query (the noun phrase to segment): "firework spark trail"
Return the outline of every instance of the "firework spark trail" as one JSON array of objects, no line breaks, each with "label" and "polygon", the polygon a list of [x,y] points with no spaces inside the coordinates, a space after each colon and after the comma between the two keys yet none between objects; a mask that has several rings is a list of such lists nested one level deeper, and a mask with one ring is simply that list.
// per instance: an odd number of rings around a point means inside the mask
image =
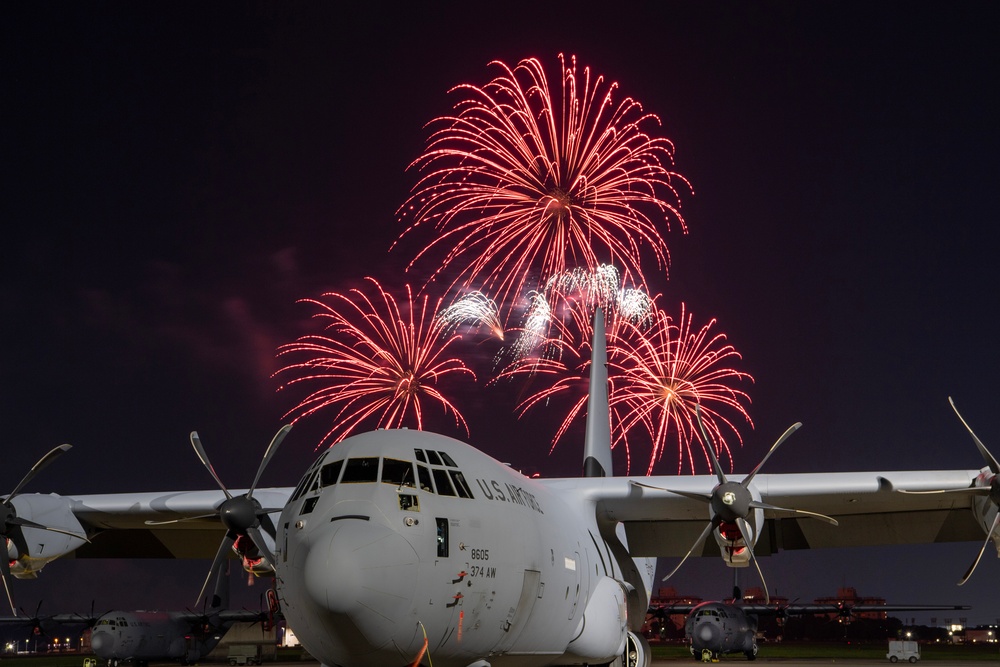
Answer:
[{"label": "firework spark trail", "polygon": [[616,303],[618,313],[624,318],[637,326],[648,327],[652,322],[653,301],[646,292],[639,289],[627,288],[619,291]]},{"label": "firework spark trail", "polygon": [[460,298],[439,312],[437,316],[442,328],[442,334],[447,336],[455,333],[462,324],[470,324],[477,327],[486,326],[492,334],[502,341],[504,337],[503,327],[499,320],[498,308],[496,302],[489,298],[481,292],[475,291]]},{"label": "firework spark trail", "polygon": [[501,73],[485,86],[461,85],[452,90],[466,95],[455,106],[455,115],[434,119],[426,151],[410,165],[422,173],[411,195],[398,212],[401,220],[412,218],[400,238],[422,227],[432,227],[437,234],[409,265],[444,255],[431,279],[452,268],[457,276],[450,285],[478,286],[509,306],[514,296],[542,288],[551,277],[578,266],[592,271],[603,261],[620,265],[645,284],[640,266],[641,248],[647,245],[662,271],[670,258],[663,236],[673,219],[686,231],[680,211],[679,187],[691,192],[690,183],[672,169],[674,149],[670,140],[649,136],[647,126],[659,127],[661,121],[630,97],[613,103],[618,84],[604,85],[603,76],[592,77],[589,67],[578,73],[575,56],[568,63],[560,54],[561,105],[553,96],[541,62],[526,58],[513,68],[494,60]]},{"label": "firework spark trail", "polygon": [[617,298],[622,282],[619,272],[612,264],[602,264],[592,269],[577,267],[552,276],[547,282],[545,289],[547,294],[557,293],[563,295],[572,295],[575,299],[584,301],[590,309],[601,307],[607,310],[612,307]]},{"label": "firework spark trail", "polygon": [[468,436],[468,427],[463,416],[437,386],[444,377],[454,375],[476,376],[460,359],[447,356],[448,347],[461,336],[442,337],[440,325],[428,307],[428,296],[415,301],[410,286],[406,287],[407,299],[402,310],[394,297],[373,278],[368,278],[369,286],[376,294],[372,298],[360,289],[352,289],[347,294],[329,293],[323,295],[330,303],[312,299],[301,300],[320,308],[314,316],[327,321],[327,335],[308,335],[278,348],[278,356],[293,355],[306,358],[283,367],[274,374],[297,374],[278,389],[285,389],[303,383],[318,387],[284,415],[294,415],[293,423],[327,409],[335,410],[331,426],[317,447],[338,442],[372,420],[377,420],[376,428],[397,428],[408,424],[423,430],[425,402],[437,403]]},{"label": "firework spark trail", "polygon": [[511,349],[514,359],[536,354],[542,357],[554,354],[554,347],[551,343],[552,336],[560,336],[562,330],[555,326],[554,319],[566,321],[586,315],[586,319],[590,319],[597,308],[602,308],[609,319],[613,320],[619,315],[631,321],[638,326],[648,326],[650,313],[653,307],[653,300],[642,289],[622,288],[624,280],[613,265],[603,264],[592,270],[577,267],[551,277],[547,282],[544,292],[533,292],[528,295],[529,305],[524,318],[524,325],[519,329],[520,333]]},{"label": "firework spark trail", "polygon": [[[705,446],[712,446],[720,458],[727,457],[732,468],[732,453],[722,431],[731,431],[742,446],[742,436],[724,410],[744,419],[752,429],[753,425],[745,406],[749,401],[748,395],[729,384],[753,377],[729,366],[729,362],[742,358],[721,333],[712,333],[713,320],[693,332],[693,318],[682,305],[677,325],[660,308],[649,311],[648,326],[634,323],[621,314],[611,313],[608,322],[609,399],[613,426],[613,447],[624,446],[630,470],[633,452],[641,444],[650,446],[646,475],[662,460],[671,441],[677,442],[677,474],[687,466],[695,473],[697,462],[703,460],[711,471]],[[517,405],[519,417],[564,395],[572,402],[553,438],[552,450],[586,409],[592,327],[589,308],[578,307],[568,321],[556,321],[553,335],[544,343],[559,351],[544,357],[525,357],[514,361],[493,380],[529,375],[551,381]],[[703,442],[695,417],[695,405],[701,405],[702,420],[710,442]]]},{"label": "firework spark trail", "polygon": [[528,294],[529,305],[525,317],[525,322],[512,347],[514,358],[524,358],[530,354],[547,339],[552,320],[552,310],[548,300],[543,293],[534,291]]}]

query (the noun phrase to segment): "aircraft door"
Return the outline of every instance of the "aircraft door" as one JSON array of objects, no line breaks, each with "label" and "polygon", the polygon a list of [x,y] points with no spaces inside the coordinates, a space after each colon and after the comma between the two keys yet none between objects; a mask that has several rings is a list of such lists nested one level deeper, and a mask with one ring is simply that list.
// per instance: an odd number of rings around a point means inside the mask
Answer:
[{"label": "aircraft door", "polygon": [[504,634],[495,650],[502,651],[508,650],[518,638],[527,623],[539,594],[541,572],[537,570],[525,570],[523,580],[521,593],[516,606],[511,608],[503,624]]},{"label": "aircraft door", "polygon": [[[453,520],[443,517],[435,517],[435,523],[434,562],[438,577],[444,577],[447,581],[455,583],[457,570],[451,547],[453,537]],[[435,626],[441,630],[441,634],[436,640],[430,636],[432,653],[440,648],[456,635],[458,628],[456,619],[458,615],[457,609],[461,603],[463,596],[460,587],[449,592],[450,598],[442,600],[438,615],[435,619]],[[435,592],[439,593],[441,589],[433,588]]]}]

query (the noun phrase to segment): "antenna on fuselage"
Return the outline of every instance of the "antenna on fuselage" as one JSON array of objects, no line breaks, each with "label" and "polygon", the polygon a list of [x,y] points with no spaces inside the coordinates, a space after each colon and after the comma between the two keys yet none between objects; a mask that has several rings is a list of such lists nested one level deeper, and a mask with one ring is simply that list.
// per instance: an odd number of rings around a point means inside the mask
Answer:
[{"label": "antenna on fuselage", "polygon": [[613,475],[611,448],[611,437],[606,340],[604,315],[602,309],[597,308],[594,315],[593,328],[592,354],[590,372],[584,452],[583,477],[604,477]]}]

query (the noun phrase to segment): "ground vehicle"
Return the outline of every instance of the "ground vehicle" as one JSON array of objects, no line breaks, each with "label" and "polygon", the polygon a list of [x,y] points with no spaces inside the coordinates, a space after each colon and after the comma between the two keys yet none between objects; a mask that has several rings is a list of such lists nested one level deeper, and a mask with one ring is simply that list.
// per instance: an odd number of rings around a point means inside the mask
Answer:
[{"label": "ground vehicle", "polygon": [[234,644],[229,647],[228,658],[229,665],[261,665],[260,647],[255,644]]},{"label": "ground vehicle", "polygon": [[886,656],[890,662],[895,663],[901,660],[905,660],[911,663],[916,663],[921,658],[919,644],[915,641],[889,641],[889,651]]}]

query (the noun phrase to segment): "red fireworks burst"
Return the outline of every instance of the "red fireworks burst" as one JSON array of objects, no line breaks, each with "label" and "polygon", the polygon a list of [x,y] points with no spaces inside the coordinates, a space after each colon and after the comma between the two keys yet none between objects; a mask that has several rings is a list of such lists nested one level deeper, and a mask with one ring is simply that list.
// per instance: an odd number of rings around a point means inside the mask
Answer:
[{"label": "red fireworks burst", "polygon": [[329,303],[312,299],[301,300],[321,309],[313,316],[326,320],[327,335],[308,335],[278,348],[279,356],[294,355],[307,357],[282,368],[275,374],[298,374],[279,389],[303,383],[319,386],[284,416],[294,415],[293,423],[329,407],[336,411],[330,428],[317,447],[338,442],[362,426],[377,420],[376,428],[397,428],[405,425],[423,429],[425,401],[440,405],[468,435],[468,427],[463,416],[439,388],[442,378],[453,375],[476,376],[460,359],[447,355],[449,346],[461,336],[445,336],[435,315],[442,302],[429,310],[427,296],[415,301],[410,286],[406,287],[407,299],[402,310],[396,300],[374,278],[368,278],[374,298],[359,289],[352,289],[347,294],[329,293],[322,295]]},{"label": "red fireworks burst", "polygon": [[[711,465],[705,447],[712,446],[719,458],[728,458],[732,468],[732,454],[723,432],[730,431],[742,446],[742,437],[727,412],[753,425],[746,408],[750,397],[731,384],[753,377],[730,366],[731,361],[742,358],[722,333],[713,333],[714,319],[695,331],[692,316],[682,305],[677,321],[656,307],[639,323],[609,312],[607,334],[613,447],[624,446],[630,469],[633,450],[641,444],[650,446],[646,475],[662,460],[671,441],[676,442],[678,475],[687,467],[694,473],[697,459],[703,460],[710,471]],[[564,395],[572,402],[552,440],[553,449],[585,409],[592,330],[591,309],[577,307],[568,309],[572,316],[566,321],[556,321],[552,333],[540,348],[547,350],[545,356],[518,358],[497,379],[528,375],[554,380],[518,404],[519,413],[548,404],[550,400]],[[694,412],[698,405],[709,442],[703,440]]]},{"label": "red fireworks burst", "polygon": [[[754,380],[749,374],[731,368],[727,363],[742,356],[727,342],[724,334],[711,332],[716,320],[711,320],[696,331],[692,327],[693,316],[682,305],[676,325],[663,311],[655,310],[653,324],[645,333],[627,321],[623,326],[623,334],[615,337],[615,388],[612,404],[620,420],[621,438],[636,430],[643,430],[653,443],[647,475],[652,473],[653,465],[663,457],[671,436],[677,440],[677,472],[681,474],[686,462],[695,473],[696,443],[700,444],[700,456],[710,471],[711,464],[705,448],[711,446],[716,452],[729,458],[732,468],[732,454],[723,434],[723,427],[732,432],[741,446],[742,438],[734,423],[719,410],[725,408],[746,420],[752,429],[753,424],[745,406],[751,401],[746,393],[731,386],[732,381]],[[704,442],[696,421],[695,407],[699,405],[703,424],[710,442]]]},{"label": "red fireworks burst", "polygon": [[456,271],[452,284],[483,289],[505,304],[574,267],[595,270],[601,262],[612,262],[641,279],[640,248],[647,245],[662,270],[670,259],[663,237],[672,217],[687,231],[680,209],[678,185],[690,192],[690,183],[672,170],[674,149],[671,141],[650,136],[645,128],[659,125],[659,119],[630,97],[615,103],[612,98],[618,86],[585,69],[578,75],[575,57],[568,64],[560,54],[561,105],[554,99],[543,68],[538,59],[525,59],[513,68],[494,60],[501,73],[485,86],[461,85],[453,89],[465,95],[455,106],[456,114],[436,119],[425,152],[410,165],[424,172],[410,197],[399,210],[400,218],[413,217],[403,236],[422,226],[431,226],[438,232],[409,266],[428,256],[443,257],[431,279],[450,268]]}]

